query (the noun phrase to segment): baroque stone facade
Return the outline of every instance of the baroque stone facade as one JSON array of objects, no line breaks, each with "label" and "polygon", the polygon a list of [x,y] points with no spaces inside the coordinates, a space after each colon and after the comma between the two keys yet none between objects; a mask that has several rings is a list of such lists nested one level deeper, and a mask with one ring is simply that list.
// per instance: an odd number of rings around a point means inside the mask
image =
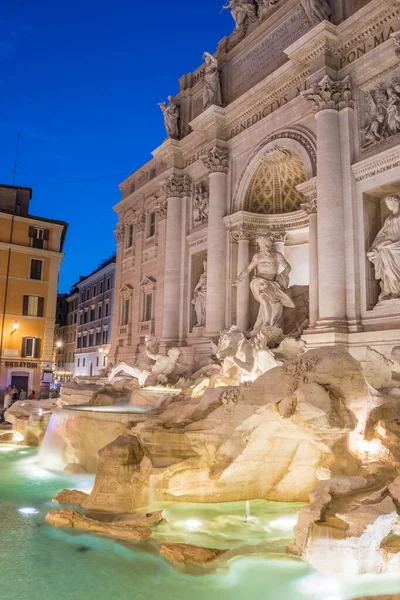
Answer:
[{"label": "baroque stone facade", "polygon": [[[221,41],[214,56],[206,52],[198,69],[180,79],[180,93],[162,105],[167,137],[155,151],[150,161],[120,184],[122,198],[118,205],[116,293],[130,289],[131,303],[123,324],[117,303],[110,361],[123,360],[132,364],[143,349],[146,334],[158,336],[162,347],[180,346],[185,363],[195,366],[209,353],[209,342],[218,338],[220,331],[235,325],[251,336],[265,295],[265,283],[253,283],[258,274],[245,271],[248,265],[260,263],[267,281],[269,271],[285,293],[282,327],[289,311],[292,327],[298,298],[309,297],[309,325],[302,335],[309,347],[344,344],[361,360],[368,345],[388,355],[400,344],[400,302],[393,291],[399,287],[382,281],[382,265],[375,256],[390,258],[390,249],[382,253],[376,243],[379,232],[391,222],[386,197],[400,194],[400,79],[399,56],[400,6],[397,0],[301,0],[266,0],[257,3],[233,0],[226,5],[233,17],[231,35]],[[267,236],[270,250],[262,257],[256,245],[261,236]],[[281,257],[272,269],[264,267],[269,255]],[[269,285],[269,297],[273,306],[275,295]]]}]

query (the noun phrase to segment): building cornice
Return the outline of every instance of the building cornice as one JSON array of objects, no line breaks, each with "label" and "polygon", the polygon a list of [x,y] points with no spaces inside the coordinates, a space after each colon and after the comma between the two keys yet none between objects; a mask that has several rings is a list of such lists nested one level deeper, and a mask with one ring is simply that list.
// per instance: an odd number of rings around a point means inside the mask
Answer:
[{"label": "building cornice", "polygon": [[354,164],[352,167],[353,172],[356,182],[360,182],[364,180],[369,179],[384,172],[400,166],[400,146],[396,146],[395,148],[392,148],[370,157],[362,160]]},{"label": "building cornice", "polygon": [[53,258],[62,259],[65,253],[44,249],[35,248],[30,246],[24,246],[12,243],[0,242],[0,249],[4,249],[6,250],[10,249],[14,252],[17,252],[25,254],[38,256],[42,258]]}]

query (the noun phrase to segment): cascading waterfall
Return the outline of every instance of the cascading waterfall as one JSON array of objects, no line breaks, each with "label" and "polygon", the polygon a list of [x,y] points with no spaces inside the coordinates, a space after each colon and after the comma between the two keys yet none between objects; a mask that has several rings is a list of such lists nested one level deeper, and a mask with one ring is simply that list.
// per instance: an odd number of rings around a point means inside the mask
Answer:
[{"label": "cascading waterfall", "polygon": [[67,437],[67,433],[69,421],[76,418],[75,414],[61,408],[59,408],[54,411],[48,424],[44,438],[38,454],[38,461],[41,467],[51,470],[58,471],[62,471],[68,463],[66,455]]}]

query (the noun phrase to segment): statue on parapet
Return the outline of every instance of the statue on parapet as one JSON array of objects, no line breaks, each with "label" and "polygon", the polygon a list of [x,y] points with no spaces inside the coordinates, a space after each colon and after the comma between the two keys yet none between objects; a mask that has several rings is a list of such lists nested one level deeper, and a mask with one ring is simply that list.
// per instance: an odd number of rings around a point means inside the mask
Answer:
[{"label": "statue on parapet", "polygon": [[267,327],[281,327],[283,310],[284,306],[290,308],[295,308],[294,303],[287,293],[289,282],[289,275],[291,271],[291,267],[283,255],[275,250],[273,239],[269,236],[258,236],[256,241],[259,247],[259,252],[255,254],[251,262],[240,274],[237,280],[233,285],[237,285],[254,270],[255,274],[250,284],[250,288],[254,297],[260,304],[258,316],[255,324],[249,336],[255,336],[263,329]]},{"label": "statue on parapet", "polygon": [[164,119],[164,123],[168,137],[175,139],[179,139],[180,136],[179,131],[179,125],[178,123],[180,114],[178,105],[174,103],[173,98],[170,94],[168,97],[169,105],[165,102],[158,103],[163,113]]},{"label": "statue on parapet", "polygon": [[236,29],[240,28],[246,20],[252,21],[256,21],[258,17],[258,11],[257,4],[252,0],[230,0],[227,4],[223,6],[222,10],[226,9],[230,9],[231,13],[236,25]]},{"label": "statue on parapet", "polygon": [[329,19],[332,14],[332,11],[327,1],[325,0],[300,0],[303,8],[306,14],[309,24],[313,25]]},{"label": "statue on parapet", "polygon": [[217,59],[206,51],[203,56],[205,63],[203,95],[203,108],[205,109],[212,105],[222,106],[222,98],[220,78],[220,73]]}]

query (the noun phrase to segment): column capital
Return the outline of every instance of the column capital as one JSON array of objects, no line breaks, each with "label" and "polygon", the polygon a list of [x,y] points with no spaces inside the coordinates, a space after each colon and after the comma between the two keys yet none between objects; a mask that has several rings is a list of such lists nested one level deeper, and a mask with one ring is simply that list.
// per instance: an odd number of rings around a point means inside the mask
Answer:
[{"label": "column capital", "polygon": [[165,181],[162,185],[163,192],[165,193],[167,199],[173,197],[178,198],[182,198],[186,196],[190,196],[192,188],[192,182],[190,178],[186,175],[170,175]]},{"label": "column capital", "polygon": [[249,231],[240,226],[238,229],[232,230],[230,232],[230,236],[231,240],[235,242],[246,241],[251,241],[253,234]]},{"label": "column capital", "polygon": [[114,232],[114,234],[117,240],[117,244],[123,242],[125,233],[125,225],[122,223],[118,223],[117,228]]},{"label": "column capital", "polygon": [[155,211],[160,221],[166,219],[167,215],[167,201],[163,201],[163,202],[158,203]]},{"label": "column capital", "polygon": [[305,203],[301,204],[301,209],[309,215],[313,214],[317,214],[317,197],[316,193],[314,197],[314,195],[309,197],[308,201]]},{"label": "column capital", "polygon": [[228,150],[215,145],[207,154],[202,160],[209,173],[219,172],[228,173],[228,157],[229,155]]},{"label": "column capital", "polygon": [[271,231],[270,234],[271,237],[274,242],[280,242],[284,244],[287,242],[288,237],[288,233],[285,231]]},{"label": "column capital", "polygon": [[331,79],[329,75],[325,75],[319,83],[314,83],[311,88],[302,92],[303,98],[311,103],[314,112],[318,113],[325,110],[334,110],[339,111],[345,108],[354,108],[355,103],[353,97],[353,92],[351,80],[349,76],[337,81]]}]

